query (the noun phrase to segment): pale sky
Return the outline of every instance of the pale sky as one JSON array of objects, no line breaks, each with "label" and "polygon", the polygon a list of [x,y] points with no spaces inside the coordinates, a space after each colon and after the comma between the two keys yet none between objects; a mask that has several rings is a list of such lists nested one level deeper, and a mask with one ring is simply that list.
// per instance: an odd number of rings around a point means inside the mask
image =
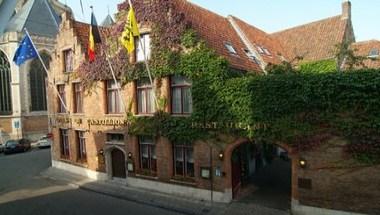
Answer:
[{"label": "pale sky", "polygon": [[[341,14],[341,5],[344,0],[190,0],[193,2],[212,11],[224,16],[230,15],[234,15],[261,29],[269,33],[314,21]],[[352,16],[356,40],[360,41],[372,39],[376,39],[380,40],[380,0],[351,0],[352,4]],[[90,18],[90,5],[93,5],[98,22],[101,23],[108,13],[108,6],[112,16],[117,10],[117,4],[124,0],[82,0],[85,12],[83,17],[80,7],[80,0],[59,0],[63,3],[65,3],[73,9],[77,20],[84,22],[89,22]]]}]

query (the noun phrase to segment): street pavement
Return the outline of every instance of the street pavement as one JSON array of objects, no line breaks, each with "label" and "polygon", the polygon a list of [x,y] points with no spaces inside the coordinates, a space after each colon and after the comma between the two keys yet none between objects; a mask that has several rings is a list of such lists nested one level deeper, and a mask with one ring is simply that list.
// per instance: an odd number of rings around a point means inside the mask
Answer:
[{"label": "street pavement", "polygon": [[[110,185],[106,183],[96,182],[88,182],[84,179],[79,177],[50,167],[51,163],[50,150],[34,150],[30,152],[5,156],[0,153],[0,215],[79,215],[87,214],[96,215],[101,214],[116,215],[120,214],[157,215],[165,214],[166,215],[212,215],[217,214],[225,215],[229,214],[238,215],[284,215],[289,214],[286,212],[268,208],[242,202],[235,202],[231,204],[212,204],[180,199],[172,196],[157,194],[152,194],[151,192],[138,190],[125,187],[121,188],[116,185]],[[85,182],[80,185],[80,181]]]},{"label": "street pavement", "polygon": [[167,210],[123,200],[73,187],[67,184],[41,177],[39,174],[50,166],[50,150],[38,150],[21,154],[7,155],[8,156],[0,155],[0,215],[78,215],[89,214],[93,215],[102,214],[116,215],[120,214],[137,214],[158,215],[163,214],[174,215],[181,214]]}]

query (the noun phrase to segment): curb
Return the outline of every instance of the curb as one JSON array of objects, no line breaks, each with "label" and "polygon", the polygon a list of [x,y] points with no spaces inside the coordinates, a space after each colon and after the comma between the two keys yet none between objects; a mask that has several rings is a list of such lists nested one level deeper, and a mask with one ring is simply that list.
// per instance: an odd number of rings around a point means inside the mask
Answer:
[{"label": "curb", "polygon": [[89,186],[83,185],[63,179],[60,179],[53,176],[45,171],[41,173],[41,177],[42,176],[49,179],[62,182],[74,188],[83,190],[111,197],[131,202],[135,203],[149,206],[161,209],[168,211],[182,214],[187,215],[199,215],[212,214],[210,213],[212,209],[213,208],[202,206],[201,212],[195,212],[178,207],[169,206],[167,205],[161,204],[152,199],[146,200],[138,199],[124,195],[115,193],[111,191],[109,192],[94,188],[94,186]]}]

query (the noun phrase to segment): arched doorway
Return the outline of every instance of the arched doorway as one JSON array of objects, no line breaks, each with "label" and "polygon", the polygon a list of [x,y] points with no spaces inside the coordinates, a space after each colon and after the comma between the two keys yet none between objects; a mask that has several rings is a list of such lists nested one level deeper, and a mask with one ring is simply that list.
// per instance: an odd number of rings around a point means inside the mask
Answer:
[{"label": "arched doorway", "polygon": [[6,55],[0,49],[0,102],[0,115],[11,115],[12,113],[12,102],[11,83],[11,74],[10,65]]},{"label": "arched doorway", "polygon": [[126,172],[125,161],[125,157],[124,152],[117,148],[113,148],[111,152],[111,157],[112,173],[112,177],[119,178],[126,178]]},{"label": "arched doorway", "polygon": [[233,199],[241,202],[257,204],[262,206],[284,210],[290,209],[291,195],[291,165],[291,161],[286,150],[283,148],[274,144],[262,142],[244,142],[234,147],[232,151],[231,158],[231,181],[232,195]]}]

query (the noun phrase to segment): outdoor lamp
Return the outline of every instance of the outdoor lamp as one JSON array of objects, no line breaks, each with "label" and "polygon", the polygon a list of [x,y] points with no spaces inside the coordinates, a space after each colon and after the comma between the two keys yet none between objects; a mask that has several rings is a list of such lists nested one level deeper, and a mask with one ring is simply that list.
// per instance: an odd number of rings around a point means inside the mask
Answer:
[{"label": "outdoor lamp", "polygon": [[99,150],[98,154],[100,155],[104,155],[104,150],[102,149],[100,150]]},{"label": "outdoor lamp", "polygon": [[223,151],[220,151],[218,156],[220,160],[223,160],[224,156],[224,155]]},{"label": "outdoor lamp", "polygon": [[130,152],[128,152],[128,158],[131,159],[132,159],[132,153]]},{"label": "outdoor lamp", "polygon": [[304,158],[300,158],[299,160],[299,164],[301,168],[305,168],[307,164],[306,160]]}]

